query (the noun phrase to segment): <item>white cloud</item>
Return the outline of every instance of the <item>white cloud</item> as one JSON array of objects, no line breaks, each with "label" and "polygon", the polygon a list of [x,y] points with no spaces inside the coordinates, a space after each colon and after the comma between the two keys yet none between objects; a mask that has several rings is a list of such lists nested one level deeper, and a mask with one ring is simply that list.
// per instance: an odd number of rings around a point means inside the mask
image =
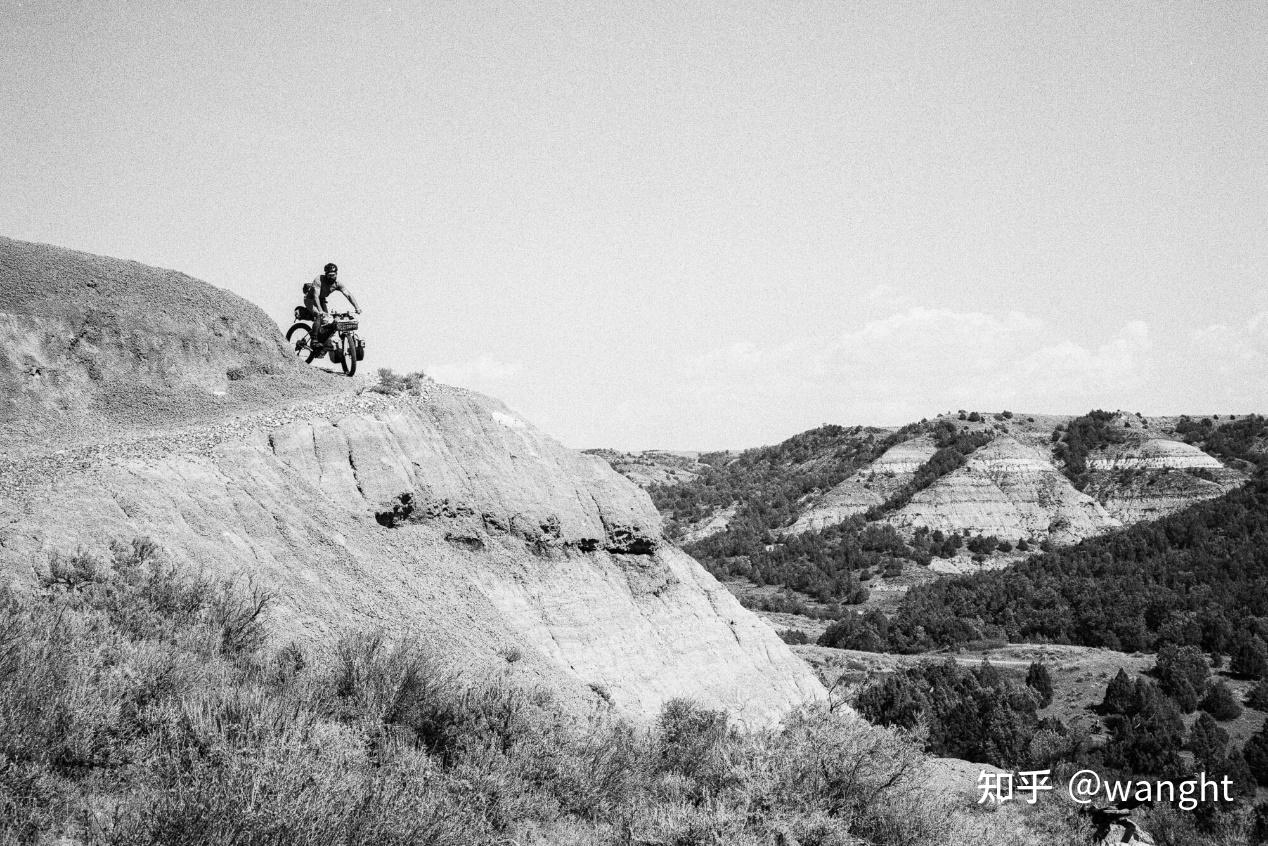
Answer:
[{"label": "white cloud", "polygon": [[1147,324],[1131,320],[1111,336],[1095,344],[1070,338],[1041,320],[1018,311],[992,313],[916,307],[875,320],[827,341],[804,340],[768,347],[739,342],[699,357],[690,365],[688,381],[704,386],[704,393],[767,397],[769,401],[822,409],[821,416],[845,422],[903,422],[949,409],[966,408],[1050,411],[1084,410],[1098,403],[1128,402],[1146,379],[1154,350]]},{"label": "white cloud", "polygon": [[1167,400],[1167,411],[1264,411],[1268,400],[1268,381],[1263,377],[1268,368],[1268,312],[1260,311],[1241,321],[1215,323],[1191,330],[1176,351],[1176,358],[1171,364],[1172,372],[1184,377],[1181,384],[1172,389]]}]

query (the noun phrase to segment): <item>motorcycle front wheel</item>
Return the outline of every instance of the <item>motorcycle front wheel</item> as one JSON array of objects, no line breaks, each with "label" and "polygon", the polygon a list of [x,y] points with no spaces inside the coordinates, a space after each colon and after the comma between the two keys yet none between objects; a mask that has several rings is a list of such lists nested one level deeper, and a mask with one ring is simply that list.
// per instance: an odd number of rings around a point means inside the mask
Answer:
[{"label": "motorcycle front wheel", "polygon": [[317,355],[312,347],[311,338],[311,328],[309,324],[301,322],[297,322],[288,329],[285,336],[288,342],[292,344],[293,351],[297,358],[303,358],[306,363],[311,363]]},{"label": "motorcycle front wheel", "polygon": [[350,377],[355,374],[357,365],[356,352],[356,336],[352,333],[348,333],[342,338],[343,352],[341,364],[344,373]]}]

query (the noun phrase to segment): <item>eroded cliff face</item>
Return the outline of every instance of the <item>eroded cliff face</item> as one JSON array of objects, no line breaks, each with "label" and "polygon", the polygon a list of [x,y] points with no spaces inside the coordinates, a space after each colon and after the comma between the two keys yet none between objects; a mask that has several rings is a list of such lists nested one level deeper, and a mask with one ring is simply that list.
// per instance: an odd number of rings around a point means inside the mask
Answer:
[{"label": "eroded cliff face", "polygon": [[817,530],[838,524],[850,516],[863,513],[882,504],[911,480],[915,473],[938,450],[931,437],[921,436],[900,443],[885,451],[877,460],[848,478],[824,494],[802,513],[788,532],[795,533]]},{"label": "eroded cliff face", "polygon": [[[110,541],[148,535],[187,566],[251,580],[276,594],[272,618],[279,640],[298,638],[320,648],[344,630],[374,626],[423,637],[467,665],[520,674],[547,683],[578,704],[610,704],[632,716],[649,717],[670,697],[692,697],[754,725],[770,722],[793,706],[825,694],[811,672],[774,634],[689,557],[663,539],[660,518],[645,494],[597,458],[565,449],[493,399],[425,382],[417,394],[381,395],[342,377],[294,366],[282,345],[250,333],[221,337],[206,351],[211,363],[198,379],[183,380],[178,359],[157,375],[115,349],[101,380],[79,372],[80,358],[59,354],[63,319],[117,324],[73,305],[66,313],[46,315],[51,336],[33,340],[29,354],[66,371],[58,378],[86,384],[92,394],[77,408],[60,402],[64,382],[30,384],[0,442],[0,578],[28,585],[50,551],[104,550]],[[0,303],[15,277],[27,292],[39,287],[23,274],[73,267],[76,276],[66,295],[97,297],[106,277],[129,265],[74,253],[43,264],[3,241]],[[162,340],[165,349],[182,337],[180,297],[204,298],[242,325],[255,326],[259,310],[187,276],[173,288],[168,271],[157,271],[151,313],[176,321]],[[163,426],[122,406],[114,418],[102,403],[110,382],[128,377],[136,395],[180,404]],[[39,313],[40,298],[31,294],[22,308]],[[234,361],[251,365],[225,377]],[[108,332],[98,342],[114,348]]]},{"label": "eroded cliff face", "polygon": [[738,511],[738,502],[717,512],[708,518],[693,525],[682,533],[681,540],[683,544],[694,543],[725,531]]},{"label": "eroded cliff face", "polygon": [[250,577],[278,593],[274,617],[280,633],[323,641],[344,628],[374,625],[421,634],[471,661],[487,663],[518,651],[525,668],[547,680],[606,697],[627,712],[649,716],[668,698],[685,695],[732,711],[746,723],[765,723],[801,701],[822,696],[822,687],[781,641],[689,557],[663,540],[659,518],[646,495],[597,459],[562,448],[493,400],[435,385],[422,397],[383,397],[372,393],[271,412],[225,425],[193,427],[175,444],[168,435],[8,462],[0,502],[0,559],[11,576],[22,578],[49,550],[100,549],[111,539],[147,535],[193,566]]},{"label": "eroded cliff face", "polygon": [[900,528],[926,527],[951,532],[993,535],[1007,540],[1050,541],[1058,545],[1069,544],[1137,522],[1156,519],[1242,485],[1246,478],[1195,447],[1154,434],[1134,431],[1121,443],[1093,452],[1087,460],[1091,481],[1083,491],[1076,489],[1054,460],[1049,440],[1038,433],[1024,431],[1013,434],[998,433],[993,440],[970,455],[965,465],[939,479],[886,519]]},{"label": "eroded cliff face", "polygon": [[1122,526],[1095,499],[1076,490],[1054,465],[1047,450],[1021,442],[1009,436],[999,436],[972,454],[966,464],[922,491],[889,519],[896,525],[904,527],[924,526],[949,532],[965,530],[1010,539],[1051,539],[1056,543],[1069,543]]},{"label": "eroded cliff face", "polygon": [[1101,450],[1088,459],[1091,480],[1085,490],[1102,503],[1109,513],[1125,524],[1158,519],[1202,500],[1213,498],[1245,483],[1247,476],[1243,473],[1224,466],[1220,461],[1192,445],[1146,433],[1135,433],[1123,442]]},{"label": "eroded cliff face", "polygon": [[[958,426],[992,435],[988,443],[971,453],[964,464],[915,494],[907,504],[878,518],[903,530],[926,528],[951,533],[994,535],[1004,540],[1069,544],[1144,520],[1154,520],[1245,484],[1246,475],[1197,448],[1162,433],[1170,427],[1139,417],[1118,415],[1116,442],[1093,450],[1087,457],[1088,483],[1081,492],[1065,475],[1052,447],[1054,427],[1069,424],[1070,417],[1046,415],[993,422],[988,420]],[[917,435],[896,445],[828,491],[806,497],[796,520],[785,531],[788,535],[823,529],[880,507],[909,482],[938,449],[930,435]],[[720,511],[710,519],[726,516]]]},{"label": "eroded cliff face", "polygon": [[[832,488],[803,497],[795,521],[781,532],[791,534],[821,530],[870,511],[881,520],[908,532],[923,527],[944,532],[994,535],[1002,540],[1070,544],[1141,521],[1157,519],[1244,484],[1246,475],[1191,445],[1168,436],[1175,423],[1122,414],[1114,417],[1111,443],[1092,450],[1086,457],[1086,486],[1076,489],[1054,453],[1054,429],[1059,433],[1073,418],[1053,415],[1006,417],[1002,415],[971,422],[951,421],[958,429],[988,434],[990,441],[967,456],[964,465],[938,478],[896,510],[885,511],[882,506],[912,480],[938,450],[930,434],[909,436]],[[683,536],[686,544],[726,529],[735,507],[710,514]]]}]

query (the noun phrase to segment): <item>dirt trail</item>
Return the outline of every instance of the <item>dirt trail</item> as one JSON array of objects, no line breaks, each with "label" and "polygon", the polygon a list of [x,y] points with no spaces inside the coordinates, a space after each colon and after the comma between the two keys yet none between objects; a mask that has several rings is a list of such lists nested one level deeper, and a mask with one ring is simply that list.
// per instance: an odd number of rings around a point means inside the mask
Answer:
[{"label": "dirt trail", "polygon": [[390,396],[368,390],[379,380],[373,377],[355,379],[347,386],[334,386],[329,393],[313,399],[285,402],[274,407],[234,414],[222,414],[202,422],[160,429],[140,428],[107,431],[108,437],[93,443],[26,451],[14,456],[0,456],[0,498],[17,499],[35,492],[55,487],[59,479],[70,473],[82,474],[131,461],[154,461],[173,455],[207,455],[226,442],[244,438],[257,431],[267,432],[290,423],[333,418],[414,401],[424,401],[434,392],[448,389],[433,382],[423,382],[416,396]]}]

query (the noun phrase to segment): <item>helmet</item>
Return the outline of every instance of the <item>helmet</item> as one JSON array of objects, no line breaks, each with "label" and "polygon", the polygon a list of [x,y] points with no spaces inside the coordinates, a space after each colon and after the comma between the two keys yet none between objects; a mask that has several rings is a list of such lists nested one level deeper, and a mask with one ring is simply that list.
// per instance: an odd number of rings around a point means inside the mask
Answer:
[{"label": "helmet", "polygon": [[336,264],[332,262],[325,265],[322,271],[326,273],[337,272],[338,269]]}]

